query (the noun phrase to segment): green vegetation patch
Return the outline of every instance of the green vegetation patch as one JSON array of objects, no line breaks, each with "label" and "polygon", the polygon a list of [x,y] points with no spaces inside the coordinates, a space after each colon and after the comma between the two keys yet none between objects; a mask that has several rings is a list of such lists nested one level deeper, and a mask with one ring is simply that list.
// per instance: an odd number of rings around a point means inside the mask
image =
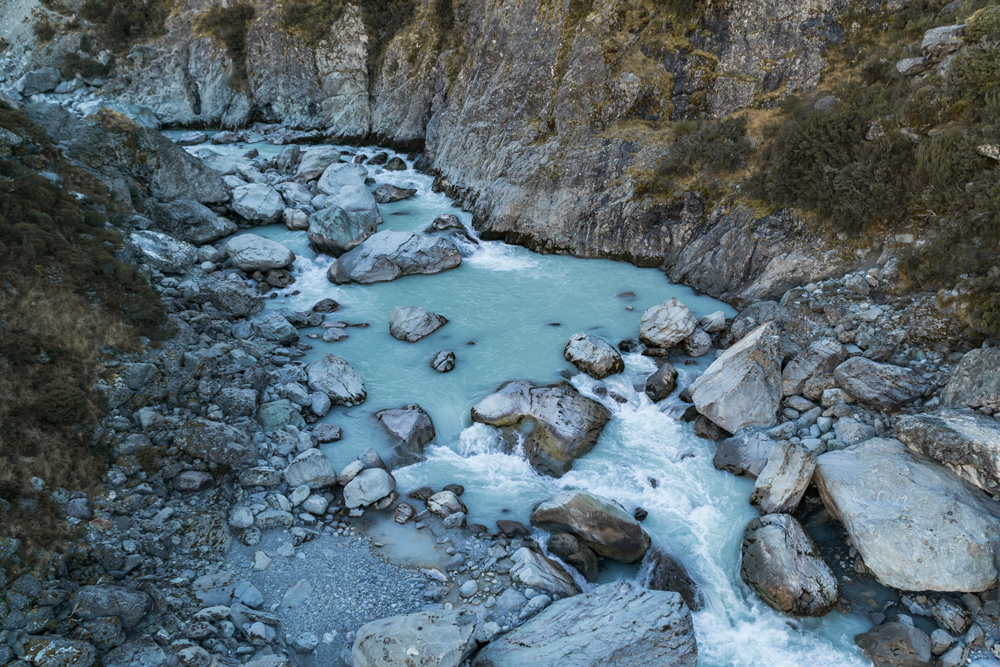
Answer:
[{"label": "green vegetation patch", "polygon": [[104,46],[118,53],[128,52],[133,45],[151,41],[165,34],[165,22],[173,10],[174,0],[85,0],[80,10],[80,16],[96,25],[96,31]]}]

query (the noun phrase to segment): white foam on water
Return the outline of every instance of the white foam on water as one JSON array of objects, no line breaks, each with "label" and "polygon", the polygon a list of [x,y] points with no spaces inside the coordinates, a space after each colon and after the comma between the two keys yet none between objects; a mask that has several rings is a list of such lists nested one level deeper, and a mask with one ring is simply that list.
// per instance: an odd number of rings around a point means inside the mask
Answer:
[{"label": "white foam on water", "polygon": [[538,258],[516,252],[513,247],[498,241],[481,242],[477,250],[463,261],[475,267],[486,270],[499,272],[522,271],[538,267],[540,263]]}]

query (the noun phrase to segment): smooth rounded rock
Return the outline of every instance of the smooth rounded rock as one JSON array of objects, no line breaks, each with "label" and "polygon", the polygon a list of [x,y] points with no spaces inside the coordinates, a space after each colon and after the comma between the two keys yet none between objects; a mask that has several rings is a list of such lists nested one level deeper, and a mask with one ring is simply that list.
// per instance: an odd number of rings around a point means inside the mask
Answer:
[{"label": "smooth rounded rock", "polygon": [[584,492],[567,491],[559,494],[537,505],[531,515],[531,525],[551,531],[571,533],[597,554],[624,563],[636,562],[643,557],[651,544],[650,538],[635,519],[619,505],[610,499]]},{"label": "smooth rounded rock", "polygon": [[584,333],[579,333],[571,336],[564,349],[564,358],[573,364],[581,371],[597,379],[603,379],[611,375],[624,371],[624,363],[620,354],[611,344],[600,338]]},{"label": "smooth rounded rock", "polygon": [[643,313],[640,328],[640,340],[647,345],[660,348],[669,348],[679,343],[694,333],[697,323],[696,319],[687,308],[674,297],[664,302],[648,309]]},{"label": "smooth rounded rock", "polygon": [[284,268],[292,264],[295,259],[294,253],[282,244],[253,234],[246,234],[232,238],[225,246],[234,265],[246,272],[263,271],[279,268]]},{"label": "smooth rounded rock", "polygon": [[389,320],[389,331],[394,338],[408,342],[415,342],[429,335],[447,323],[449,319],[419,307],[405,306],[397,306],[390,311]]}]

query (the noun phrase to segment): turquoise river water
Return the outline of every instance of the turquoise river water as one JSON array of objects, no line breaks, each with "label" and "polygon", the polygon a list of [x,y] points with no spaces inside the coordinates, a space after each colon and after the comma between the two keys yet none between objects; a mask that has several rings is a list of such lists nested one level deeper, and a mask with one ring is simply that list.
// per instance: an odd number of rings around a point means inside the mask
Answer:
[{"label": "turquoise river water", "polygon": [[[694,436],[691,425],[679,421],[680,402],[675,398],[653,405],[640,389],[656,365],[639,354],[625,355],[626,372],[599,382],[577,372],[561,355],[567,339],[576,332],[591,332],[612,342],[637,337],[644,309],[675,296],[699,316],[721,309],[730,317],[735,313],[728,305],[668,282],[662,272],[610,261],[539,255],[495,241],[468,247],[461,267],[433,276],[413,276],[375,285],[331,285],[325,274],[333,259],[310,251],[305,232],[290,232],[281,224],[241,232],[262,235],[288,245],[296,254],[295,283],[267,304],[306,311],[321,298],[334,298],[342,309],[331,317],[350,323],[370,323],[369,328],[349,328],[347,340],[335,343],[303,339],[314,346],[303,362],[331,352],[348,360],[363,378],[369,395],[365,405],[353,408],[336,407],[323,419],[343,427],[344,439],[323,448],[339,470],[370,445],[389,459],[393,448],[373,415],[377,410],[419,403],[432,418],[438,435],[425,449],[426,461],[393,470],[401,493],[426,485],[463,484],[470,521],[491,526],[501,517],[526,522],[534,504],[562,490],[582,489],[615,499],[630,511],[639,505],[650,513],[643,525],[655,544],[681,561],[706,595],[707,605],[694,616],[701,666],[844,667],[869,665],[854,645],[852,636],[872,626],[866,618],[833,612],[820,619],[792,619],[770,609],[741,582],[738,571],[743,526],[758,514],[748,501],[753,482],[713,468],[714,443]],[[595,448],[560,480],[537,475],[520,455],[503,453],[492,428],[470,422],[470,408],[506,381],[525,379],[540,383],[558,382],[566,370],[573,371],[572,383],[581,393],[602,402],[613,416]],[[422,231],[440,213],[454,213],[471,229],[471,215],[456,208],[445,195],[431,192],[431,178],[412,170],[390,172],[371,166],[368,173],[378,182],[418,189],[413,199],[380,206],[384,222],[379,230]],[[399,305],[420,306],[447,317],[450,322],[429,337],[412,344],[393,339],[388,332],[388,311]],[[442,348],[456,352],[456,370],[442,375],[429,368],[430,359]],[[691,364],[677,363],[682,385],[691,382],[715,357],[711,353]],[[212,149],[241,154],[253,146],[267,157],[281,149],[264,143]],[[602,581],[635,577],[634,567],[614,566],[602,573]],[[602,385],[626,402],[593,392]],[[382,149],[343,149],[373,155]]]}]

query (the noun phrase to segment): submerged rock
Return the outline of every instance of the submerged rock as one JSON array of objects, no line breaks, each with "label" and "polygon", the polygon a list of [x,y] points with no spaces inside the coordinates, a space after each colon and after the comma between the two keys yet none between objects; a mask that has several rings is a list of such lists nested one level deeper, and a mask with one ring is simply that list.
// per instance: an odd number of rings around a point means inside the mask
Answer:
[{"label": "submerged rock", "polygon": [[476,614],[470,611],[444,610],[429,610],[406,615],[381,619],[364,625],[357,631],[351,654],[354,667],[397,667],[405,665],[416,667],[458,667],[477,647],[474,635],[476,624]]},{"label": "submerged rock", "polygon": [[751,520],[745,528],[742,545],[741,578],[758,593],[765,602],[774,609],[796,616],[823,616],[836,605],[839,593],[836,578],[819,553],[815,545],[795,519],[788,514],[770,514]]},{"label": "submerged rock", "polygon": [[679,343],[693,334],[697,324],[697,320],[686,307],[674,297],[664,302],[648,309],[642,315],[640,334],[640,340],[647,345],[662,348],[669,348]]},{"label": "submerged rock", "polygon": [[557,495],[537,505],[531,515],[531,524],[552,532],[565,532],[574,536],[597,554],[624,563],[635,562],[642,559],[651,544],[650,538],[635,519],[619,505],[610,499],[588,493],[569,491]]},{"label": "submerged rock", "polygon": [[587,593],[559,600],[519,627],[493,641],[478,653],[472,667],[567,667],[696,667],[697,649],[690,612],[678,593],[645,590],[633,584],[617,582],[600,586]]},{"label": "submerged rock", "polygon": [[828,452],[819,457],[813,478],[825,506],[844,526],[867,567],[882,584],[903,590],[918,591],[979,592],[992,587],[996,583],[995,544],[991,537],[1000,531],[1000,505],[937,463],[914,454],[897,440],[876,438],[843,450]]},{"label": "submerged rock", "polygon": [[433,274],[461,265],[461,254],[453,242],[444,238],[424,236],[404,232],[384,231],[375,234],[355,248],[340,257],[329,269],[328,277],[331,282],[338,284],[353,282],[368,284],[393,280],[405,275]]},{"label": "submerged rock", "polygon": [[723,353],[691,386],[691,394],[694,405],[700,413],[728,432],[735,433],[748,426],[773,426],[776,422],[776,415],[782,397],[781,380],[781,340],[773,324],[768,323],[759,327]]},{"label": "submerged rock", "polygon": [[990,494],[1000,496],[1000,423],[994,418],[973,412],[944,409],[929,413],[902,416],[898,419],[894,431],[895,436],[912,450],[941,462],[960,477]]},{"label": "submerged rock", "polygon": [[392,309],[389,316],[389,331],[394,338],[408,342],[415,342],[431,334],[448,322],[447,318],[419,307],[405,306],[397,306]]},{"label": "submerged rock", "polygon": [[584,333],[577,333],[570,338],[564,349],[564,357],[581,371],[597,379],[603,379],[613,374],[621,373],[625,367],[621,356],[611,344],[600,338]]},{"label": "submerged rock", "polygon": [[351,214],[339,206],[331,206],[309,215],[307,237],[320,250],[331,254],[337,257],[358,246],[376,232],[378,224],[377,219],[369,213],[363,212]]},{"label": "submerged rock", "polygon": [[520,381],[506,384],[472,408],[472,421],[499,427],[522,427],[522,432],[529,429],[524,438],[524,448],[529,461],[537,471],[559,478],[572,468],[573,461],[592,449],[610,417],[601,404],[581,395],[567,383],[538,387],[528,382]]},{"label": "submerged rock", "polygon": [[333,354],[329,354],[307,366],[308,384],[311,390],[324,392],[334,404],[352,406],[359,405],[366,400],[367,395],[363,381],[350,364],[345,360]]}]

